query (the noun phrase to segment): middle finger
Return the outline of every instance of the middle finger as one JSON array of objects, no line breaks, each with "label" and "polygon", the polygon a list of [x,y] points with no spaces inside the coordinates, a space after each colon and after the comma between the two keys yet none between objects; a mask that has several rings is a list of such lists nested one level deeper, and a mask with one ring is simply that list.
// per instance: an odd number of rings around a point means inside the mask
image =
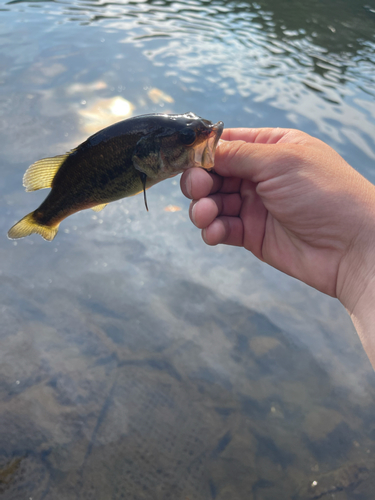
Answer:
[{"label": "middle finger", "polygon": [[197,200],[193,200],[190,206],[189,214],[192,221],[198,228],[203,229],[207,227],[214,219],[220,215],[234,217],[238,217],[240,213],[242,201],[240,196],[238,193],[226,194],[219,193]]}]

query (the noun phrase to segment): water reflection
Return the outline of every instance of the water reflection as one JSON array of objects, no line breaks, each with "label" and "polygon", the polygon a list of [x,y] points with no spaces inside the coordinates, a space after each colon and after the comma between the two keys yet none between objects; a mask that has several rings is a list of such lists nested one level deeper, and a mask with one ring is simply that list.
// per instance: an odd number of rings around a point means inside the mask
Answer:
[{"label": "water reflection", "polygon": [[[289,3],[281,8],[279,2],[244,3],[200,2],[132,2],[127,4],[112,2],[78,2],[73,5],[63,2],[36,2],[53,23],[65,22],[97,25],[102,28],[100,42],[104,44],[114,44],[113,35],[122,33],[126,36],[114,41],[126,44],[117,57],[125,64],[129,46],[138,48],[154,67],[162,67],[167,79],[178,79],[181,87],[196,92],[210,91],[213,87],[225,95],[220,99],[230,111],[231,97],[240,94],[244,101],[244,106],[250,115],[249,122],[261,122],[263,105],[259,107],[257,103],[261,102],[280,110],[289,109],[287,117],[292,126],[303,127],[306,119],[314,123],[318,132],[340,144],[350,140],[373,161],[375,156],[373,115],[367,105],[353,110],[351,99],[358,90],[364,91],[362,100],[370,103],[374,93],[372,54],[374,50],[373,24],[375,15],[370,7],[342,0],[339,5],[322,6],[321,2],[309,3],[308,7],[298,2]],[[64,70],[61,62],[49,61],[48,68],[39,68],[40,63],[35,64],[33,83],[47,82]],[[348,116],[348,124],[342,127],[341,116]],[[204,68],[205,86],[201,84],[201,68]],[[355,124],[352,134],[345,127],[350,124]],[[349,107],[349,113],[342,113],[342,106]],[[34,4],[26,1],[24,9]],[[70,17],[73,9],[76,17]]]},{"label": "water reflection", "polygon": [[[87,211],[66,220],[57,239],[50,245],[36,237],[13,243],[0,239],[1,348],[0,353],[0,494],[4,500],[78,498],[263,500],[372,499],[375,484],[374,376],[347,316],[335,302],[272,270],[236,248],[205,248],[187,217],[188,201],[182,197],[175,179],[154,187],[148,194],[150,212],[146,214],[141,197],[112,204],[99,214]],[[12,223],[36,206],[46,193],[24,193],[21,182],[26,167],[36,159],[69,151],[97,128],[130,113],[193,111],[214,121],[223,120],[227,126],[297,126],[331,143],[364,174],[374,181],[375,130],[373,9],[356,1],[322,2],[263,2],[111,2],[13,1],[3,5],[0,29],[0,75],[1,232],[4,236]]]}]

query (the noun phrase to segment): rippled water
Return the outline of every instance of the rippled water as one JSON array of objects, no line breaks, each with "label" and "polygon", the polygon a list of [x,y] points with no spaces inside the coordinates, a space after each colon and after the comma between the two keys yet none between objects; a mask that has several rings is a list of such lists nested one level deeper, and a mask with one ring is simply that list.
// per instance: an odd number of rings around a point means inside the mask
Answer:
[{"label": "rippled water", "polygon": [[142,196],[115,202],[98,215],[87,210],[64,221],[56,239],[49,244],[36,235],[14,243],[6,239],[7,228],[41,202],[46,192],[24,193],[21,177],[29,164],[41,157],[63,153],[95,131],[126,116],[158,111],[193,112],[213,121],[223,120],[226,126],[266,126],[297,127],[328,142],[365,176],[375,182],[375,3],[355,0],[227,2],[202,0],[186,2],[22,1],[0,2],[0,154],[1,158],[0,267],[1,320],[0,339],[0,493],[1,499],[72,499],[275,500],[350,499],[373,500],[375,463],[375,377],[345,311],[335,301],[258,262],[245,251],[235,248],[206,248],[187,216],[188,201],[181,195],[176,179],[152,187],[148,195],[150,213],[145,213]]}]

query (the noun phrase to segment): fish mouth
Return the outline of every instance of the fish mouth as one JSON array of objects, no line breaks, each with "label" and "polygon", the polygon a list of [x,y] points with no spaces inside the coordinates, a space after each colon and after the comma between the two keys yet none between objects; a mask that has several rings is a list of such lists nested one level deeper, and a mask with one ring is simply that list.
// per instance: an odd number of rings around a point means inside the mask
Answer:
[{"label": "fish mouth", "polygon": [[207,131],[208,135],[207,139],[200,144],[194,148],[195,152],[195,166],[202,167],[207,170],[212,170],[214,166],[214,161],[216,148],[224,127],[224,123],[220,121],[215,124],[211,124],[207,127]]}]

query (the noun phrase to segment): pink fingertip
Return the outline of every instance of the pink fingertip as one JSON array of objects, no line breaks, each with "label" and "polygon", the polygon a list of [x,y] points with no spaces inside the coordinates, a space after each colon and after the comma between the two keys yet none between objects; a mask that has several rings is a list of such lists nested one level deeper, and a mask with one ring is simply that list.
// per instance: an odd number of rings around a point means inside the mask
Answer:
[{"label": "pink fingertip", "polygon": [[216,246],[224,240],[225,236],[225,228],[222,223],[219,219],[216,219],[206,228],[202,230],[202,237],[205,243],[210,246]]}]

